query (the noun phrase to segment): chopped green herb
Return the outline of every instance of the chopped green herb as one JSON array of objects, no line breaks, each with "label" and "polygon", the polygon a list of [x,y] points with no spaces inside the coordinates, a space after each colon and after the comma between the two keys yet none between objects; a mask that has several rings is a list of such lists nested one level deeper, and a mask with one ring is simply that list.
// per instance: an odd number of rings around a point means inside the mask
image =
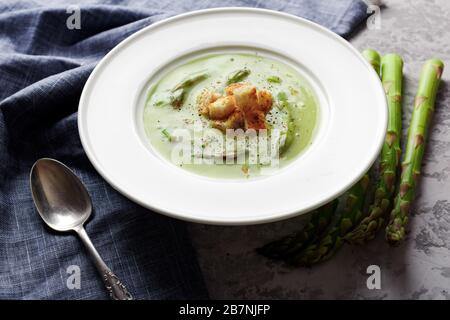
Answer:
[{"label": "chopped green herb", "polygon": [[282,82],[281,78],[280,78],[277,76],[271,76],[267,78],[267,81],[271,83],[275,83],[280,84]]},{"label": "chopped green herb", "polygon": [[287,100],[287,96],[285,92],[279,92],[277,95],[278,100],[282,102],[286,102]]},{"label": "chopped green herb", "polygon": [[169,141],[170,142],[172,142],[172,138],[171,134],[166,130],[168,129],[164,129],[163,128],[162,133]]}]

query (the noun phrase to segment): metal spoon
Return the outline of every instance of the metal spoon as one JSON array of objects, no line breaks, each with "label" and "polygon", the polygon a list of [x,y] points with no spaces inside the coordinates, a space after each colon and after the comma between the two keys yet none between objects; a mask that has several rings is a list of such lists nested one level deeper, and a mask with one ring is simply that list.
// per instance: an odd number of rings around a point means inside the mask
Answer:
[{"label": "metal spoon", "polygon": [[105,263],[100,256],[87,234],[83,226],[90,216],[92,211],[92,205],[90,197],[82,183],[69,168],[57,160],[47,158],[43,158],[36,161],[31,170],[30,181],[33,200],[40,215],[47,225],[51,228],[58,231],[74,231],[78,234],[85,246],[94,261],[96,267],[102,278],[111,298],[115,300],[132,300],[132,296],[118,278]]}]

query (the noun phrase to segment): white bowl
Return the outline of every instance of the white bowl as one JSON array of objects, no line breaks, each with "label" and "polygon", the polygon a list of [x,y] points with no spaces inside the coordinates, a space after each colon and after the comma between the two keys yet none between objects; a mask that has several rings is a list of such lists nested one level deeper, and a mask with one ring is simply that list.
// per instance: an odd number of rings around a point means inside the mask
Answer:
[{"label": "white bowl", "polygon": [[[187,13],[154,24],[127,38],[102,59],[87,81],[80,100],[78,120],[79,132],[83,146],[90,160],[99,173],[116,189],[132,200],[147,208],[177,218],[210,224],[255,224],[283,219],[307,212],[337,197],[361,178],[375,160],[381,148],[387,124],[387,106],[384,92],[376,73],[360,54],[345,40],[328,30],[312,22],[290,15],[268,10],[244,8],[218,8]],[[232,181],[202,177],[179,168],[161,158],[149,145],[142,128],[143,94],[150,78],[164,66],[179,62],[199,54],[224,51],[240,52],[251,51],[281,60],[292,65],[310,81],[320,101],[320,121],[312,145],[290,165],[273,175],[258,179]]]}]

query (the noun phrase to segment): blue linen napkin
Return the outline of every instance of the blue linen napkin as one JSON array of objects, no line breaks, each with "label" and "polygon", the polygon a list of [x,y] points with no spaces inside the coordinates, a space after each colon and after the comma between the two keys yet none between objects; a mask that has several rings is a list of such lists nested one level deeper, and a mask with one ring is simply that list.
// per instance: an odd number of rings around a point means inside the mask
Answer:
[{"label": "blue linen napkin", "polygon": [[[15,1],[3,0],[0,4],[0,299],[108,299],[101,281],[81,244],[74,235],[64,235],[53,232],[43,224],[34,207],[29,188],[29,172],[34,161],[41,157],[53,157],[63,162],[73,169],[86,186],[92,198],[95,210],[93,218],[87,225],[87,230],[105,261],[138,299],[194,299],[207,297],[207,292],[184,223],[149,211],[129,201],[112,189],[94,170],[81,147],[77,129],[77,105],[84,84],[95,65],[109,50],[129,35],[154,22],[183,12],[210,7],[231,6],[244,6],[268,8],[301,16],[319,23],[344,36],[366,18],[366,5],[360,0],[271,0],[267,1],[247,0],[199,1],[149,0],[69,1],[70,5],[78,3],[81,14],[81,30],[66,28],[66,20],[72,13],[68,5],[54,0]],[[70,276],[75,274],[72,266],[79,268],[81,289],[68,289],[77,285]]]}]

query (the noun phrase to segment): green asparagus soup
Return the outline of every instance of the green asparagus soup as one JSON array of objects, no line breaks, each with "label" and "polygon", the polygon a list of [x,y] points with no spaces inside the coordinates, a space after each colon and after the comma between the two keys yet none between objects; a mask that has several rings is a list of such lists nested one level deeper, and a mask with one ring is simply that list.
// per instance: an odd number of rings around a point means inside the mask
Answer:
[{"label": "green asparagus soup", "polygon": [[171,70],[153,82],[147,94],[143,118],[145,131],[150,143],[158,153],[179,167],[201,175],[218,178],[248,178],[274,173],[294,160],[311,144],[318,117],[318,100],[310,84],[293,68],[279,61],[253,54],[214,54],[193,60]]}]

